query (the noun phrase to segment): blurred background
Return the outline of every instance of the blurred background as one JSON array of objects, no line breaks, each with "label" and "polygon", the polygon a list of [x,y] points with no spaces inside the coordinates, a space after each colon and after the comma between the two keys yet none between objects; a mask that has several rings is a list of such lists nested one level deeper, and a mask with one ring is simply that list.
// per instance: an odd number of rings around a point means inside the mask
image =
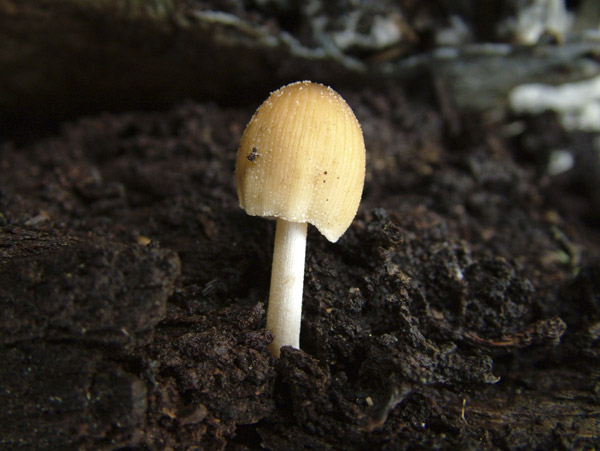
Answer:
[{"label": "blurred background", "polygon": [[[266,92],[292,80],[309,79],[333,85],[367,87],[399,82],[415,93],[432,96],[445,108],[482,113],[497,121],[507,112],[522,114],[556,111],[567,129],[598,131],[600,118],[598,68],[600,3],[595,0],[428,0],[334,1],[262,0],[27,0],[0,0],[0,136],[21,136],[51,128],[65,119],[107,111],[164,108],[184,99],[209,100],[234,106],[262,101]],[[533,83],[551,84],[550,91],[540,91],[541,87],[516,87]]]}]

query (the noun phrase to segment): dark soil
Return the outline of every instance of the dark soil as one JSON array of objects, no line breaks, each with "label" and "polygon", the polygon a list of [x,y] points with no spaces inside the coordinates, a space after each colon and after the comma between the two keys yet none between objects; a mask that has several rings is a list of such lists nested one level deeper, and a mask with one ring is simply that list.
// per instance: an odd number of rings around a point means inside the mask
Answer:
[{"label": "dark soil", "polygon": [[597,166],[579,163],[569,172],[553,178],[546,174],[547,144],[577,143],[581,162],[593,152],[589,136],[564,136],[552,115],[530,122],[521,136],[509,136],[502,125],[491,126],[470,115],[442,116],[434,99],[410,96],[397,87],[340,90],[362,123],[367,149],[367,177],[361,209],[349,230],[335,245],[309,228],[301,350],[284,348],[280,359],[272,358],[266,348],[272,337],[264,328],[275,223],[246,215],[238,206],[233,173],[237,142],[256,105],[233,107],[187,102],[165,112],[98,115],[64,124],[60,132],[22,145],[7,141],[0,149],[0,341],[0,448],[5,449],[420,449],[593,449],[600,445],[600,237],[597,210]]}]

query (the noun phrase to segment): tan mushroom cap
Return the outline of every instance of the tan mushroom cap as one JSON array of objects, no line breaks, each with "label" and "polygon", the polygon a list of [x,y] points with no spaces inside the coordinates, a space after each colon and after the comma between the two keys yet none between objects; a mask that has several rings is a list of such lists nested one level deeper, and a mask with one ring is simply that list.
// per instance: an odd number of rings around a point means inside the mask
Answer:
[{"label": "tan mushroom cap", "polygon": [[237,154],[236,167],[237,188],[240,205],[250,215],[279,218],[292,222],[307,222],[312,224],[330,241],[335,242],[348,228],[356,214],[362,193],[365,173],[365,148],[361,128],[351,109],[338,93],[329,87],[306,81],[286,85],[272,93],[257,110],[245,129]]}]

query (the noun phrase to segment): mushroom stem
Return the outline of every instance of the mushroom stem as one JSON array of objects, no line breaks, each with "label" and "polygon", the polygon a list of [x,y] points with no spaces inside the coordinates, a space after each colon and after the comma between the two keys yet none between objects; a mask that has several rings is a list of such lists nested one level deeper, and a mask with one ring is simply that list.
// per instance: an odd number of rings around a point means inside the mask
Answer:
[{"label": "mushroom stem", "polygon": [[299,223],[291,222],[277,218],[270,292],[267,319],[267,329],[273,333],[274,339],[269,348],[274,356],[279,357],[281,346],[291,346],[299,349],[299,341],[301,321],[302,299],[305,259],[307,228],[307,223]]}]

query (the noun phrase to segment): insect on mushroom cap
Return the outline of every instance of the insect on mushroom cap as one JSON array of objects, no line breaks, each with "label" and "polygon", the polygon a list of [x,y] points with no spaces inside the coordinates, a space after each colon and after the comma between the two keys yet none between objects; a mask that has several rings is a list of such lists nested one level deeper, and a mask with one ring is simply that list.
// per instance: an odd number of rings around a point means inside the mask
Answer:
[{"label": "insect on mushroom cap", "polygon": [[346,231],[356,214],[363,190],[365,170],[365,149],[361,128],[351,109],[339,94],[332,89],[320,84],[304,81],[287,85],[272,93],[257,110],[246,127],[237,153],[236,166],[237,191],[240,205],[250,215],[279,218],[292,222],[307,222],[312,224],[330,241],[335,242]]}]

